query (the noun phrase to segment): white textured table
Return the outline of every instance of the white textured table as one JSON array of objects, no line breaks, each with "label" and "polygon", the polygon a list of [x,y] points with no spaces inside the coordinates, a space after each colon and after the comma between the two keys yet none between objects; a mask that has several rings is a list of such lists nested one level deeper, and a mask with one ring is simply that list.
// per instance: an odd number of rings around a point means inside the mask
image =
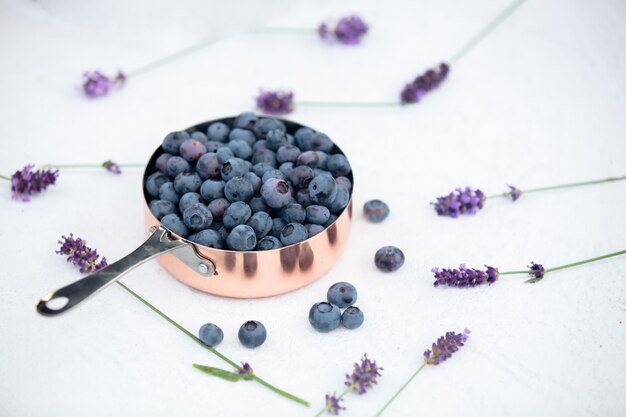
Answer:
[{"label": "white textured table", "polygon": [[[526,196],[516,203],[491,200],[479,215],[455,220],[437,217],[428,202],[459,185],[471,184],[491,193],[501,192],[507,183],[528,187],[621,175],[626,172],[626,23],[626,5],[620,0],[598,2],[553,0],[529,2],[453,68],[448,82],[418,105],[400,109],[299,109],[288,117],[328,133],[349,154],[356,176],[353,235],[343,258],[329,274],[309,287],[284,296],[258,300],[232,300],[199,293],[174,280],[153,261],[125,278],[124,282],[193,331],[206,321],[218,323],[227,334],[219,349],[236,360],[249,361],[260,376],[312,402],[310,411],[251,383],[228,383],[191,369],[192,362],[222,367],[221,363],[115,285],[64,317],[49,319],[35,314],[34,302],[45,293],[78,279],[79,273],[54,252],[57,238],[72,231],[114,261],[143,241],[140,169],[127,169],[120,178],[99,170],[65,170],[56,186],[27,205],[11,201],[6,182],[1,193],[0,264],[0,416],[270,416],[313,415],[323,404],[323,394],[341,389],[345,373],[365,351],[385,369],[379,385],[364,397],[347,396],[345,416],[372,416],[418,366],[424,349],[445,330],[473,330],[467,346],[441,367],[426,369],[388,409],[389,416],[578,415],[618,416],[626,414],[626,259],[618,258],[553,274],[537,285],[525,285],[521,276],[506,276],[494,286],[465,290],[433,288],[431,267],[488,264],[511,270],[535,261],[552,266],[624,249],[626,242],[626,182]],[[137,25],[137,32],[112,24],[117,15],[95,1],[93,13],[80,25],[78,2],[33,2],[6,0],[0,4],[0,171],[8,175],[26,163],[144,162],[166,133],[205,120],[250,110],[257,88],[291,87],[302,100],[394,100],[405,81],[450,55],[507,3],[495,0],[382,3],[299,3],[277,17],[272,9],[256,15],[275,24],[306,25],[354,9],[372,23],[372,32],[358,48],[329,47],[309,36],[234,36],[190,56],[130,81],[124,90],[89,103],[71,89],[84,69],[133,68],[201,38],[197,13],[189,6],[189,26],[150,35],[148,25]],[[324,298],[327,287],[340,279],[356,283],[367,322],[359,330],[317,334],[306,321],[309,306]],[[408,257],[404,268],[393,274],[380,274],[373,265],[373,252],[385,244],[399,245]],[[237,342],[236,331],[243,320],[258,319],[267,325],[270,337],[260,349],[248,350]],[[393,212],[380,226],[367,223],[360,214],[362,204],[372,197],[386,200]],[[139,13],[129,5],[127,14]]]}]

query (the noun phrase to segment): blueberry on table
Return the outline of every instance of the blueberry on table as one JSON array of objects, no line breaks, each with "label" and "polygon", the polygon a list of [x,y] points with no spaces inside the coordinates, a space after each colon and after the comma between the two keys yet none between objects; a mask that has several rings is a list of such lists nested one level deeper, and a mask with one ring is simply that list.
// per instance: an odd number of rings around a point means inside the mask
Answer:
[{"label": "blueberry on table", "polygon": [[365,203],[363,209],[365,217],[370,221],[376,223],[382,222],[389,214],[390,210],[387,204],[380,200],[375,199],[369,201]]},{"label": "blueberry on table", "polygon": [[364,314],[359,308],[354,306],[350,306],[342,313],[341,322],[344,327],[348,329],[355,329],[361,326],[364,321]]},{"label": "blueberry on table", "polygon": [[199,338],[201,342],[208,346],[213,347],[218,345],[222,342],[224,335],[222,330],[216,325],[212,323],[206,323],[200,327],[199,332]]},{"label": "blueberry on table", "polygon": [[261,251],[266,250],[270,250],[279,248],[283,246],[279,239],[273,236],[266,236],[264,237],[258,241],[256,249],[257,250]]},{"label": "blueberry on table", "polygon": [[351,284],[346,282],[337,282],[330,287],[327,293],[328,302],[340,308],[348,307],[352,305],[356,302],[357,298],[357,291],[355,287]]},{"label": "blueberry on table", "polygon": [[267,335],[266,329],[263,324],[257,321],[246,321],[240,328],[238,333],[238,337],[241,343],[246,347],[251,348],[255,348],[261,345],[265,342]]},{"label": "blueberry on table", "polygon": [[321,302],[313,305],[309,312],[309,322],[317,331],[325,333],[334,330],[339,326],[341,319],[341,314],[340,309],[336,306],[326,302]]},{"label": "blueberry on table", "polygon": [[223,238],[216,230],[206,229],[191,235],[187,238],[191,241],[201,245],[218,249],[223,249],[224,245]]},{"label": "blueberry on table", "polygon": [[211,212],[208,207],[201,203],[195,203],[186,209],[183,213],[183,221],[186,226],[190,229],[194,231],[198,231],[208,229],[213,221],[213,217]]},{"label": "blueberry on table", "polygon": [[226,240],[227,246],[231,249],[239,251],[253,251],[257,244],[257,240],[255,232],[250,226],[246,225],[238,225],[232,229]]},{"label": "blueberry on table", "polygon": [[379,270],[386,272],[392,272],[400,268],[404,263],[405,258],[403,252],[399,248],[392,246],[386,246],[381,248],[376,252],[375,257],[375,263]]},{"label": "blueberry on table", "polygon": [[245,224],[250,218],[252,214],[250,207],[244,202],[234,202],[225,210],[222,221],[225,227],[230,230],[236,227],[236,226]]},{"label": "blueberry on table", "polygon": [[166,200],[150,200],[149,207],[151,212],[157,219],[161,220],[165,215],[172,214],[176,212],[176,208],[175,204],[170,201]]},{"label": "blueberry on table", "polygon": [[308,237],[308,233],[306,229],[302,224],[298,223],[288,223],[282,230],[280,234],[280,239],[283,245],[287,246],[289,245],[298,243],[307,239]]},{"label": "blueberry on table", "polygon": [[159,194],[159,190],[162,185],[170,181],[167,176],[160,172],[155,172],[148,177],[145,182],[145,186],[146,192],[151,196],[156,198]]},{"label": "blueberry on table", "polygon": [[207,133],[207,138],[212,141],[225,142],[229,136],[230,128],[225,123],[219,122],[215,122],[208,126]]},{"label": "blueberry on table", "polygon": [[169,230],[179,236],[185,238],[188,234],[188,229],[180,218],[177,214],[169,214],[164,216],[161,220],[161,224]]}]

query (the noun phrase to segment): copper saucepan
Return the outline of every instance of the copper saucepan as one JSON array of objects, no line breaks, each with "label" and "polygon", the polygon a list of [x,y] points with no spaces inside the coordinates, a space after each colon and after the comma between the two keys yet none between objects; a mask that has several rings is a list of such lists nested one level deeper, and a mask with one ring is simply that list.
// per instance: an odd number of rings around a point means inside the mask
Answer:
[{"label": "copper saucepan", "polygon": [[[159,257],[158,262],[174,277],[193,288],[216,295],[240,298],[250,298],[265,297],[289,292],[304,286],[323,276],[337,262],[347,242],[352,218],[352,193],[348,204],[335,221],[319,233],[299,243],[272,250],[262,251],[232,251],[203,246],[178,236],[163,226],[148,208],[149,198],[144,191],[145,225],[149,238],[130,254],[101,270],[48,294],[39,301],[36,307],[39,314],[51,316],[65,312],[96,292],[115,282],[132,269],[155,257]],[[235,117],[229,117],[206,122],[190,127],[187,132],[205,131],[210,123],[222,122],[232,127]],[[163,152],[160,146],[152,155],[143,176],[144,180],[153,173],[156,159]],[[287,132],[292,134],[303,125],[282,119],[287,127]],[[343,153],[336,145],[331,153]],[[352,173],[348,178],[353,181]]]}]

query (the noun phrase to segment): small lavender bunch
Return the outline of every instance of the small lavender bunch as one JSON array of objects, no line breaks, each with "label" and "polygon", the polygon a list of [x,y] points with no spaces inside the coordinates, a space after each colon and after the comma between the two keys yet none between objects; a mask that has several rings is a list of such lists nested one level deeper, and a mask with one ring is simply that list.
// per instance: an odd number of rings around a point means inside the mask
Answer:
[{"label": "small lavender bunch", "polygon": [[4,179],[11,182],[12,199],[19,200],[26,202],[30,201],[30,196],[36,194],[40,193],[45,190],[50,186],[55,184],[59,174],[57,169],[54,171],[46,169],[33,171],[34,165],[29,164],[17,171],[10,177],[0,175],[0,179]]},{"label": "small lavender bunch", "polygon": [[87,71],[82,74],[83,81],[81,87],[82,91],[87,98],[96,98],[106,96],[112,88],[120,88],[125,84],[127,77],[121,70],[113,77],[106,76],[98,70],[93,71]]},{"label": "small lavender bunch", "polygon": [[380,416],[385,410],[395,399],[424,368],[428,365],[436,366],[447,360],[465,344],[471,331],[466,328],[462,333],[448,332],[443,336],[439,337],[436,342],[432,344],[431,349],[425,351],[423,355],[423,361],[421,365],[413,374],[387,402],[377,413],[375,417]]},{"label": "small lavender bunch", "polygon": [[401,104],[413,104],[419,102],[424,95],[438,87],[447,77],[450,69],[449,65],[445,63],[441,63],[437,68],[430,69],[418,76],[411,82],[405,85],[400,95]]},{"label": "small lavender bunch", "polygon": [[343,397],[350,391],[363,395],[375,385],[381,375],[380,371],[383,369],[370,359],[364,354],[359,363],[355,363],[352,374],[346,374],[346,380],[344,384],[347,388],[339,395],[335,393],[325,395],[325,407],[314,416],[318,417],[325,413],[336,415],[345,408],[340,403],[345,400]]},{"label": "small lavender bunch", "polygon": [[256,102],[257,108],[261,109],[264,113],[273,115],[290,113],[293,109],[293,92],[288,90],[282,91],[273,91],[261,90],[256,98]]},{"label": "small lavender bunch", "polygon": [[62,236],[58,243],[61,245],[59,250],[55,253],[62,255],[67,255],[67,261],[79,267],[81,273],[91,273],[100,270],[108,265],[105,256],[99,262],[98,260],[100,256],[96,249],[92,249],[86,245],[86,241],[80,238],[75,238],[71,232],[69,236]]},{"label": "small lavender bunch", "polygon": [[359,44],[363,36],[368,32],[369,28],[363,19],[356,15],[349,15],[351,16],[342,17],[333,28],[331,23],[327,22],[321,23],[318,28],[318,33],[321,39],[328,41],[336,41],[345,45],[352,45]]},{"label": "small lavender bunch", "polygon": [[475,214],[482,209],[488,199],[505,198],[509,198],[514,202],[520,199],[521,195],[537,192],[591,185],[624,180],[626,176],[612,177],[603,179],[573,183],[562,184],[544,187],[528,189],[523,190],[513,185],[507,185],[508,191],[498,194],[487,196],[479,189],[473,189],[469,186],[464,188],[458,188],[446,195],[438,197],[436,201],[431,203],[438,215],[456,218],[463,214]]},{"label": "small lavender bunch", "polygon": [[465,264],[461,264],[458,269],[454,268],[449,269],[447,268],[434,268],[430,271],[434,274],[435,280],[433,284],[435,287],[444,286],[463,288],[468,288],[486,284],[490,285],[494,283],[503,275],[526,274],[530,277],[524,282],[529,283],[535,283],[541,281],[547,273],[569,268],[625,254],[626,250],[621,251],[551,268],[546,268],[541,264],[532,262],[528,265],[526,270],[500,272],[498,268],[485,265],[486,270],[467,268]]}]

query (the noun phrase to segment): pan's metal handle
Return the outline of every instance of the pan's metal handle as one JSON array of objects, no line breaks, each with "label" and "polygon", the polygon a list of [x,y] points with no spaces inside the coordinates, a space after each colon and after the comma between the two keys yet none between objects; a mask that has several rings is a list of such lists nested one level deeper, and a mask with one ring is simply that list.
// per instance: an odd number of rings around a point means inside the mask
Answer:
[{"label": "pan's metal handle", "polygon": [[[95,293],[116,281],[129,271],[149,260],[167,252],[175,251],[175,256],[199,273],[206,276],[211,276],[216,272],[213,262],[200,256],[191,244],[182,240],[172,239],[168,231],[163,226],[153,228],[152,233],[144,243],[128,255],[114,263],[73,283],[48,294],[37,303],[36,309],[41,315],[52,316],[60,314],[70,309]],[[62,306],[54,306],[60,302]]]}]

